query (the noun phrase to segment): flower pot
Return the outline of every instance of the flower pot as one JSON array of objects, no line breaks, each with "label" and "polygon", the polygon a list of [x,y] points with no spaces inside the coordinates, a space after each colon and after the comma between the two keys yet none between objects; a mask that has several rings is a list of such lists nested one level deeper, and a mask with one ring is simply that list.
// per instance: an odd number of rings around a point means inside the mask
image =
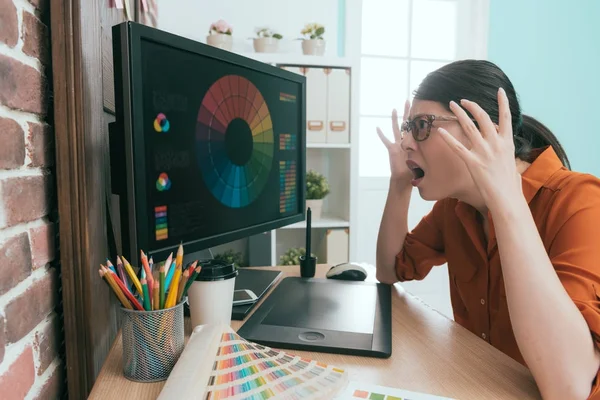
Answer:
[{"label": "flower pot", "polygon": [[232,35],[222,34],[212,34],[207,36],[207,44],[212,46],[231,51],[233,42]]},{"label": "flower pot", "polygon": [[326,41],[321,39],[304,39],[302,43],[303,54],[308,55],[314,55],[323,56],[325,52],[326,46]]},{"label": "flower pot", "polygon": [[318,220],[321,218],[322,212],[323,199],[313,199],[311,200],[306,200],[306,208],[311,208],[311,220]]},{"label": "flower pot", "polygon": [[259,38],[254,38],[254,50],[259,53],[273,53],[278,51],[279,39],[271,37],[263,37]]}]

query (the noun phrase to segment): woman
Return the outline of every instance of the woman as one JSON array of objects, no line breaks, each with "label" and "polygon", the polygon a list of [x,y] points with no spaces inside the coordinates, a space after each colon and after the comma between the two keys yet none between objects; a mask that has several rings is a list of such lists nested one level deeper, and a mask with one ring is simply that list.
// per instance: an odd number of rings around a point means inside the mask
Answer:
[{"label": "woman", "polygon": [[[547,128],[532,118],[522,115],[514,88],[505,74],[495,65],[486,61],[465,60],[449,64],[429,74],[417,89],[412,106],[407,102],[401,128],[394,110],[392,120],[395,141],[389,141],[378,128],[379,136],[389,150],[391,169],[390,187],[377,241],[377,279],[386,283],[424,278],[434,265],[448,264],[453,312],[457,322],[530,369],[544,398],[579,399],[600,397],[598,377],[600,356],[600,179],[571,171],[566,154],[556,138]],[[437,201],[428,215],[409,233],[407,226],[407,216],[412,186],[417,187],[422,198]]]}]

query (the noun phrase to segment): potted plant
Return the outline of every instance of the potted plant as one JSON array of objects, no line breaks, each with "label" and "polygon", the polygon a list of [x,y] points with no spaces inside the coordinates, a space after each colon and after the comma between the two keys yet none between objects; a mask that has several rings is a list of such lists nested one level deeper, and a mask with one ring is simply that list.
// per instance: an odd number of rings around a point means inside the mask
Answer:
[{"label": "potted plant", "polygon": [[266,27],[256,28],[256,34],[257,36],[254,40],[254,48],[256,52],[265,53],[272,53],[278,51],[279,40],[283,39],[283,36]]},{"label": "potted plant", "polygon": [[317,55],[321,56],[325,54],[326,42],[322,35],[325,33],[325,28],[323,25],[316,23],[310,23],[305,25],[301,32],[303,36],[302,47],[304,55]]},{"label": "potted plant", "polygon": [[313,170],[309,170],[306,175],[306,206],[311,208],[312,219],[316,220],[321,219],[323,198],[330,192],[330,188],[325,176]]},{"label": "potted plant", "polygon": [[213,23],[210,26],[207,38],[207,44],[220,48],[231,51],[233,42],[232,37],[232,28],[227,22],[223,20],[218,21]]},{"label": "potted plant", "polygon": [[[280,257],[280,261],[281,265],[286,266],[300,265],[300,256],[304,256],[306,253],[306,248],[290,248]],[[311,255],[314,256],[314,253],[311,252]]]},{"label": "potted plant", "polygon": [[229,264],[234,264],[236,268],[242,268],[246,266],[245,262],[243,261],[242,252],[236,252],[230,249],[223,252],[214,255],[214,260],[223,262]]}]

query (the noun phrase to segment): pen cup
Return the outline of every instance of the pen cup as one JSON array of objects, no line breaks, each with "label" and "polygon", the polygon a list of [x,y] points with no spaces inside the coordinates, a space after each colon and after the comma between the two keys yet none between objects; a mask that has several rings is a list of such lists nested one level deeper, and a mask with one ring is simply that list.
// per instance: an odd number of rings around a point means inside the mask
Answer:
[{"label": "pen cup", "polygon": [[301,277],[306,278],[311,278],[315,276],[316,270],[316,266],[317,258],[314,256],[310,256],[307,260],[307,256],[300,256],[299,259],[300,263],[300,267]]},{"label": "pen cup", "polygon": [[122,324],[123,359],[123,373],[127,379],[138,382],[153,382],[166,380],[184,349],[184,324],[183,301],[175,306],[167,309],[151,311],[140,311],[121,308]]}]

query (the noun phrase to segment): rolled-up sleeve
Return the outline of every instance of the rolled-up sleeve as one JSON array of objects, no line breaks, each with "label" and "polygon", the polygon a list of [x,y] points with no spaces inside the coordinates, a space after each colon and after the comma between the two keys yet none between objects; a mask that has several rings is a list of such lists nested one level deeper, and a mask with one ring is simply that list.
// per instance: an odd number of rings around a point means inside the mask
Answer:
[{"label": "rolled-up sleeve", "polygon": [[[588,176],[581,176],[578,180],[567,185],[557,197],[557,203],[553,206],[562,210],[561,214],[565,220],[557,216],[555,221],[549,221],[551,225],[559,225],[548,251],[550,259],[564,287],[584,318],[588,326],[596,348],[600,350],[600,182],[595,178]],[[598,371],[590,394],[590,399],[600,399],[600,371]]]},{"label": "rolled-up sleeve", "polygon": [[445,264],[446,260],[444,249],[444,241],[442,227],[444,200],[441,200],[435,203],[431,211],[426,215],[422,219],[406,237],[402,249],[396,256],[395,265],[396,275],[399,281],[418,280],[424,279],[433,266]]}]

